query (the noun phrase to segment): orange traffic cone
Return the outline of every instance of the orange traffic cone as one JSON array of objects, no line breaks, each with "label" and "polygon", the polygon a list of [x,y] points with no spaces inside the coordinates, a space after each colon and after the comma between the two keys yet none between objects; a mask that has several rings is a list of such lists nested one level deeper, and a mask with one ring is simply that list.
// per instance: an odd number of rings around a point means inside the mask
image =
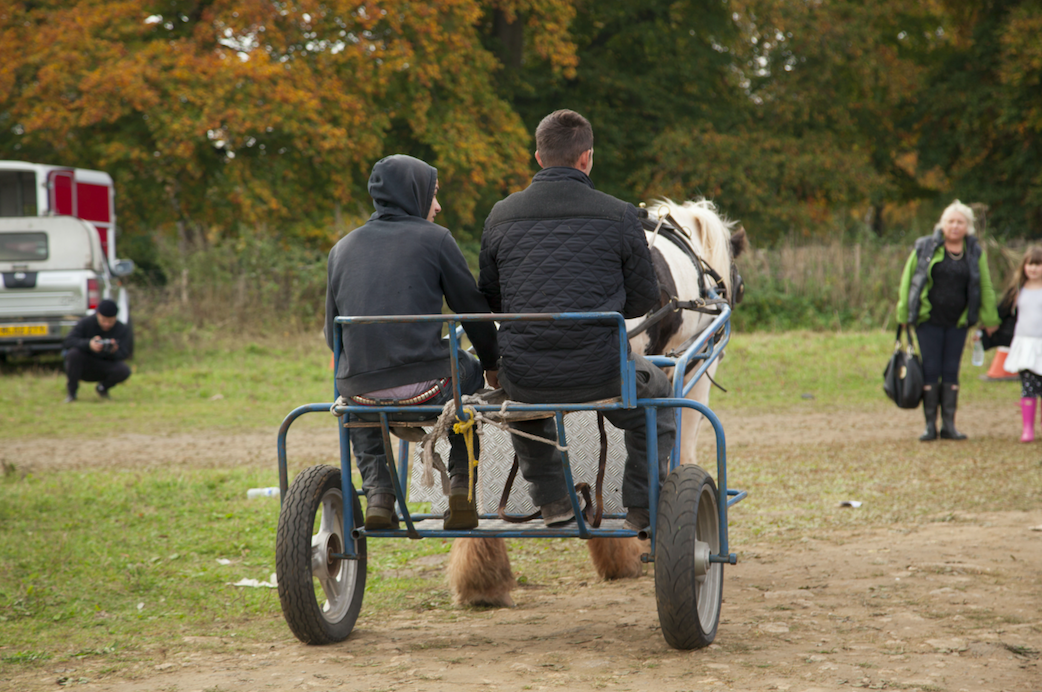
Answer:
[{"label": "orange traffic cone", "polygon": [[1010,373],[1004,370],[1003,366],[1009,351],[1008,347],[997,346],[995,356],[984,378],[988,380],[1001,380],[1018,379],[1019,375],[1015,373]]}]

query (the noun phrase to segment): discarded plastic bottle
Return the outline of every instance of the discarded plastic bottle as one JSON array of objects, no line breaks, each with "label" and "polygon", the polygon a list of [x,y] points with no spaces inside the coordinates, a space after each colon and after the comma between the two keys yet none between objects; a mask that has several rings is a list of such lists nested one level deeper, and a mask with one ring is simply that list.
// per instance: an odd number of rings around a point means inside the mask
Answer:
[{"label": "discarded plastic bottle", "polygon": [[280,497],[280,487],[267,487],[265,488],[252,488],[247,490],[247,499],[253,499],[263,497]]},{"label": "discarded plastic bottle", "polygon": [[971,360],[973,366],[979,367],[984,364],[984,348],[981,340],[982,334],[982,330],[977,330],[975,336]]}]

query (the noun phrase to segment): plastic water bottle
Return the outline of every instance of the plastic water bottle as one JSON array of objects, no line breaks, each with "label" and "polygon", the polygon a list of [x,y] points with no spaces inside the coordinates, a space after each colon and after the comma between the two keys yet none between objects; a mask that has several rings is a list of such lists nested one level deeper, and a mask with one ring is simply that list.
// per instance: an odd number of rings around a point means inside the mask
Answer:
[{"label": "plastic water bottle", "polygon": [[977,330],[975,336],[971,360],[973,366],[979,367],[984,364],[984,348],[981,340],[982,334],[982,330]]},{"label": "plastic water bottle", "polygon": [[254,499],[262,497],[280,497],[280,487],[267,487],[265,488],[252,488],[247,490],[247,499]]}]

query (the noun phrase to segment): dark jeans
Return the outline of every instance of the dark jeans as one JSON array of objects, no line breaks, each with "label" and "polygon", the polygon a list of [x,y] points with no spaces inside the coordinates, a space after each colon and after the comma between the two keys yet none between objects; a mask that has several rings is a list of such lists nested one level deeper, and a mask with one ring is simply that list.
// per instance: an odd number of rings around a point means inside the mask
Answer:
[{"label": "dark jeans", "polygon": [[72,348],[65,354],[65,370],[68,378],[67,389],[69,395],[76,397],[79,381],[99,382],[104,389],[108,390],[129,378],[131,374],[130,368],[125,362],[102,359],[90,353],[85,353],[77,348]]},{"label": "dark jeans", "polygon": [[[393,486],[384,448],[381,428],[377,427],[349,428],[350,441],[362,479],[362,487],[368,497],[381,493],[393,494]],[[478,359],[466,352],[459,352],[459,374],[462,394],[472,394],[480,389],[483,383],[483,370]],[[463,434],[449,433],[450,452],[447,466],[450,475],[466,475],[468,458]],[[423,405],[442,405],[453,398],[451,383],[440,393]],[[350,420],[354,422],[361,419],[350,413]],[[474,439],[476,456],[478,439],[475,434]]]},{"label": "dark jeans", "polygon": [[942,327],[923,323],[916,328],[923,365],[925,385],[935,385],[939,380],[946,384],[958,384],[960,363],[968,329],[964,327]]},{"label": "dark jeans", "polygon": [[[625,431],[624,436],[627,454],[625,463],[622,492],[623,505],[628,508],[649,508],[649,486],[647,452],[647,432],[644,408],[604,411],[605,418],[615,427]],[[535,506],[543,506],[567,496],[561,453],[553,446],[518,436],[512,436],[513,447],[518,457],[520,473],[530,484],[530,497]],[[672,388],[666,375],[642,356],[634,354],[633,358],[636,365],[636,393],[638,398],[659,398],[672,396]],[[673,409],[660,409],[657,418],[658,456],[660,484],[665,479],[676,434]],[[557,434],[554,418],[512,422],[511,427],[556,442]],[[511,391],[510,382],[504,382],[502,369],[499,380],[509,395]],[[564,394],[561,403],[568,400]]]}]

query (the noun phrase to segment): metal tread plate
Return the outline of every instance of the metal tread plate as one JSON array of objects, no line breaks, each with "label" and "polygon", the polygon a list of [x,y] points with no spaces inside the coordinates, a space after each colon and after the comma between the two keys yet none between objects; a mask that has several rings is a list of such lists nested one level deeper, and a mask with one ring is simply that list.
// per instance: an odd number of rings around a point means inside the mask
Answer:
[{"label": "metal tread plate", "polygon": [[[509,433],[490,425],[485,425],[481,439],[481,451],[478,468],[477,498],[479,514],[493,514],[497,511],[505,482],[512,467],[514,454]],[[593,490],[596,481],[600,444],[595,411],[577,411],[565,415],[565,428],[574,483],[587,482]],[[621,491],[625,452],[623,432],[606,422],[605,427],[608,440],[608,457],[603,490],[604,514],[621,514],[626,511],[622,504]],[[411,480],[408,496],[410,502],[430,502],[432,513],[441,513],[447,509],[447,499],[442,493],[440,480],[436,478],[433,488],[424,488],[421,481],[423,471],[418,445],[411,448],[410,470]],[[529,496],[528,484],[519,473],[515,479],[506,509],[509,514],[526,515],[537,511]],[[444,438],[437,441],[436,448],[443,461],[448,462],[449,443]]]}]

